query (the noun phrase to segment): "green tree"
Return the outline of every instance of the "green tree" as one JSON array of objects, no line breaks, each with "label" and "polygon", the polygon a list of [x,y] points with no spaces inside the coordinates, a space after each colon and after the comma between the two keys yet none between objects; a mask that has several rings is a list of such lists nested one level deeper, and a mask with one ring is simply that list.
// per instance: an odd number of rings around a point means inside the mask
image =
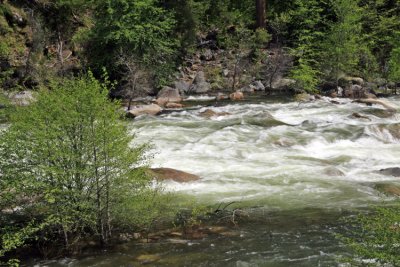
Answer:
[{"label": "green tree", "polygon": [[173,30],[175,26],[174,13],[166,11],[163,7],[159,6],[159,1],[155,0],[118,0],[112,1],[106,0],[102,0],[97,3],[95,17],[95,24],[91,32],[88,49],[88,59],[92,64],[96,70],[101,70],[104,65],[115,75],[117,66],[116,62],[120,54],[129,51],[128,56],[153,70],[157,85],[165,83],[175,64],[176,56],[177,41],[173,36]]},{"label": "green tree", "polygon": [[332,79],[337,82],[340,77],[340,75],[356,71],[359,60],[359,53],[362,42],[361,41],[361,32],[362,26],[361,24],[362,10],[358,5],[358,1],[336,0],[331,1],[335,19],[334,23],[329,23],[330,28],[322,46],[324,51],[322,69],[325,73],[327,77]]},{"label": "green tree", "polygon": [[80,239],[88,237],[96,237],[101,244],[107,244],[121,225],[143,226],[151,222],[158,214],[156,209],[161,204],[159,190],[151,183],[143,167],[143,146],[131,148],[132,137],[127,131],[127,126],[121,119],[120,104],[108,101],[108,86],[96,80],[90,74],[74,80],[64,80],[60,83],[53,84],[51,90],[42,92],[35,103],[28,107],[18,109],[11,117],[11,125],[0,134],[0,258],[6,253],[35,240],[39,244],[55,244],[64,243],[64,248],[68,251],[74,250]]}]

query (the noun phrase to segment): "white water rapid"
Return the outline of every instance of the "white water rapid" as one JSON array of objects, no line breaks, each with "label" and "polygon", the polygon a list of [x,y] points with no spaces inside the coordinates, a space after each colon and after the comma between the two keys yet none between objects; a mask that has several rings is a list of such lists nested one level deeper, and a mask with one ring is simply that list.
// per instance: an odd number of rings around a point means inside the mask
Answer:
[{"label": "white water rapid", "polygon": [[[142,117],[132,123],[136,143],[151,143],[154,157],[151,162],[153,167],[164,167],[173,168],[199,175],[202,179],[196,182],[181,184],[173,182],[167,182],[167,189],[195,196],[201,202],[209,204],[236,201],[246,206],[262,206],[269,209],[318,208],[344,208],[365,206],[369,203],[382,200],[383,194],[377,190],[376,185],[384,183],[400,183],[400,178],[381,174],[378,170],[391,167],[400,167],[400,115],[387,113],[382,107],[353,103],[349,100],[338,100],[341,104],[332,104],[327,98],[310,103],[284,102],[233,103],[219,107],[198,107],[186,111],[169,113],[156,117]],[[217,112],[226,112],[231,115],[204,118],[199,114],[207,109]],[[400,98],[392,98],[388,100],[400,108]],[[367,118],[357,118],[354,113]]]}]

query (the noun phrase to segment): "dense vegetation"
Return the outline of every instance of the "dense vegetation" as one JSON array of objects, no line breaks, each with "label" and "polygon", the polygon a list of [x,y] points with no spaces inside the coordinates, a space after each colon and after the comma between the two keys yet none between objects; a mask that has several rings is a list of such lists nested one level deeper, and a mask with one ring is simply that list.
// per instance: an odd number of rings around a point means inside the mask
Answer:
[{"label": "dense vegetation", "polygon": [[[186,0],[173,1],[167,0],[139,0],[93,1],[71,0],[43,1],[2,1],[0,21],[1,40],[0,55],[1,61],[0,80],[4,88],[36,88],[41,84],[46,84],[52,76],[67,76],[89,68],[98,76],[105,66],[113,79],[120,81],[117,87],[126,93],[134,87],[137,94],[153,93],[162,86],[172,83],[179,66],[188,64],[187,60],[196,52],[206,49],[231,51],[235,55],[239,49],[242,57],[250,57],[254,66],[252,75],[267,80],[273,69],[284,61],[284,57],[271,57],[269,52],[283,51],[295,61],[286,74],[297,81],[296,87],[310,91],[315,91],[330,83],[337,84],[340,77],[347,75],[361,77],[369,81],[379,78],[399,83],[399,68],[400,2],[390,0],[356,0],[352,1],[336,0],[315,1],[293,0],[288,1]],[[258,36],[256,29],[265,27],[270,37],[257,40]],[[223,75],[217,70],[210,70],[212,76]],[[254,41],[260,44],[256,47],[252,46]]]}]

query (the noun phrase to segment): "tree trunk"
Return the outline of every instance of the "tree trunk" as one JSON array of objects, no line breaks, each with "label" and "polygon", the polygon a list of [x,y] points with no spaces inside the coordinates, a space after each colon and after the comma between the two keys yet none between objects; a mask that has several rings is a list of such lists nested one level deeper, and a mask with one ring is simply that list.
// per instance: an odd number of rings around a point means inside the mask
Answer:
[{"label": "tree trunk", "polygon": [[257,28],[266,28],[266,0],[256,0],[256,14]]}]

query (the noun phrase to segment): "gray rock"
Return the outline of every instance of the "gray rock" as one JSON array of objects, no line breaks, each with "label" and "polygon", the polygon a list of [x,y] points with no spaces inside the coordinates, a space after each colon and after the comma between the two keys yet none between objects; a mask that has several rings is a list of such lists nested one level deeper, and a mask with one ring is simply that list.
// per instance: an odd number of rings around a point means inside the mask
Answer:
[{"label": "gray rock", "polygon": [[228,69],[224,69],[222,73],[224,77],[227,77],[229,74],[229,70]]},{"label": "gray rock", "polygon": [[163,102],[181,102],[182,100],[178,89],[165,86],[160,91],[157,96],[157,100],[161,100],[159,101],[166,100]]},{"label": "gray rock", "polygon": [[190,88],[190,83],[185,81],[179,80],[180,81],[176,81],[174,84],[175,89],[177,89],[181,95],[188,93]]},{"label": "gray rock", "polygon": [[200,72],[197,72],[196,76],[193,82],[194,84],[198,84],[201,83],[206,82],[205,73],[202,71],[198,71]]},{"label": "gray rock", "polygon": [[190,87],[189,91],[190,93],[201,94],[209,92],[211,89],[211,84],[206,81],[204,72],[203,71],[199,71],[196,76],[194,80],[192,85]]},{"label": "gray rock", "polygon": [[296,82],[295,80],[286,78],[280,78],[282,79],[278,79],[272,83],[272,89],[284,89],[289,88],[295,84]]},{"label": "gray rock", "polygon": [[255,92],[256,91],[264,91],[265,89],[265,87],[261,81],[255,81],[251,84],[253,87]]},{"label": "gray rock", "polygon": [[395,168],[391,168],[381,169],[379,172],[384,175],[392,176],[396,177],[400,177],[400,168],[398,167],[393,167]]}]

